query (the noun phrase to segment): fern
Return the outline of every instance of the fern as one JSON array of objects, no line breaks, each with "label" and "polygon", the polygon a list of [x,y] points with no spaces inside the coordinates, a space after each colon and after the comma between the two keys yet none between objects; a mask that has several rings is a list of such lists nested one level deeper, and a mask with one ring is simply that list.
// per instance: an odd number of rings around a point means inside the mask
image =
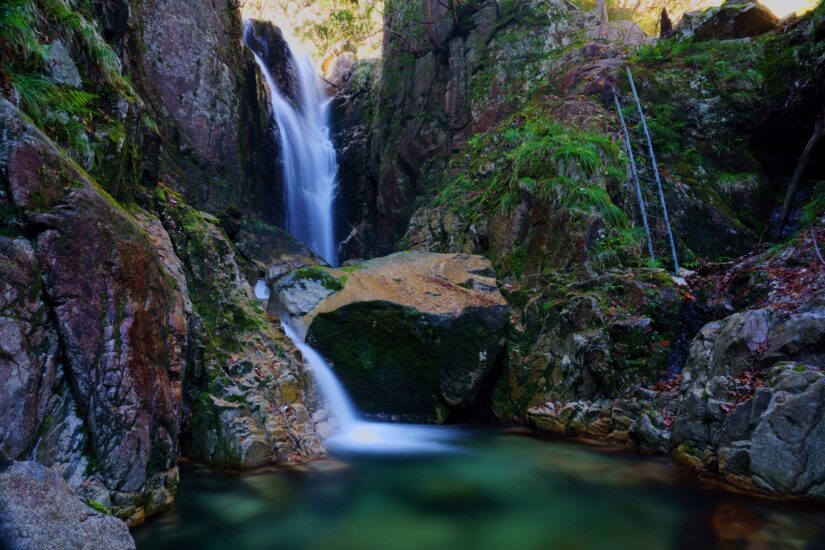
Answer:
[{"label": "fern", "polygon": [[91,93],[65,86],[59,86],[50,80],[41,75],[31,74],[11,74],[10,80],[20,98],[21,105],[25,111],[36,124],[43,126],[47,111],[62,112],[74,116],[86,116],[92,112],[90,105],[98,96]]},{"label": "fern", "polygon": [[717,188],[724,193],[731,194],[740,192],[753,190],[758,187],[760,183],[760,179],[758,175],[753,173],[721,173],[717,181]]},{"label": "fern", "polygon": [[109,83],[116,87],[121,92],[131,92],[131,87],[121,74],[122,69],[120,61],[116,53],[103,38],[99,32],[96,23],[90,21],[74,10],[63,0],[38,0],[46,14],[57,21],[62,26],[72,32],[73,38],[85,47],[104,74]]},{"label": "fern", "polygon": [[47,57],[47,50],[40,42],[35,29],[36,10],[33,4],[28,0],[4,0],[0,5],[0,52],[4,61],[4,72],[9,72],[9,65],[13,59],[25,59],[33,55],[42,60]]},{"label": "fern", "polygon": [[53,95],[55,84],[41,75],[25,74],[11,74],[10,79],[11,83],[20,99],[20,104],[24,112],[28,114],[37,125],[42,127],[44,122],[46,111]]}]

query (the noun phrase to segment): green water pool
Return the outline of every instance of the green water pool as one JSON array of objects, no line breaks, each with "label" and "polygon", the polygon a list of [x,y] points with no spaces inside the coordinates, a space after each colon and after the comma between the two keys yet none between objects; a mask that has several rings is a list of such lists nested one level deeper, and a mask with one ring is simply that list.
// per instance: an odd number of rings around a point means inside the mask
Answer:
[{"label": "green water pool", "polygon": [[664,460],[647,458],[572,442],[542,440],[512,432],[468,431],[453,443],[453,452],[420,456],[338,456],[300,468],[275,469],[242,476],[184,467],[175,508],[134,531],[139,550],[292,548],[299,549],[597,549],[716,548],[825,548],[825,508],[757,499],[705,487],[686,477],[683,471]]}]

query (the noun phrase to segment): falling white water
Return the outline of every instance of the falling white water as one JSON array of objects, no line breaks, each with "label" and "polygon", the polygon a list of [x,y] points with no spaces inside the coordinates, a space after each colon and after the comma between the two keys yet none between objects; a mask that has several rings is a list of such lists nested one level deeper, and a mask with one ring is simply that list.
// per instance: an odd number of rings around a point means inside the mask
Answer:
[{"label": "falling white water", "polygon": [[[263,60],[253,51],[256,60],[265,78],[271,93],[273,110],[280,133],[280,142],[283,161],[286,202],[286,228],[288,232],[302,242],[331,265],[337,265],[337,245],[335,241],[333,207],[338,185],[337,176],[338,166],[334,147],[330,138],[330,99],[327,95],[308,55],[301,53],[294,41],[286,38],[291,52],[291,61],[297,75],[298,94],[297,105],[290,103],[276,84]],[[245,31],[249,33],[251,27],[247,21]]]},{"label": "falling white water", "polygon": [[[262,59],[253,51],[271,92],[273,110],[280,133],[286,193],[286,229],[330,264],[338,265],[334,232],[333,204],[337,189],[337,164],[334,147],[330,139],[329,118],[330,99],[326,95],[308,55],[299,53],[294,40],[287,39],[291,51],[292,63],[297,72],[299,91],[298,105],[294,105],[284,97]],[[328,364],[318,352],[304,342],[287,321],[283,321],[284,330],[300,351],[337,423],[337,429],[326,442],[328,449],[341,452],[396,453],[422,453],[446,451],[452,447],[446,443],[457,435],[453,430],[438,427],[371,422],[361,419],[354,404]],[[263,280],[255,286],[256,298],[267,299],[270,293]],[[246,21],[245,32],[251,32],[251,25]]]},{"label": "falling white water", "polygon": [[268,300],[270,296],[270,290],[266,283],[265,279],[259,279],[256,283],[254,288],[254,292],[256,299],[263,301]]},{"label": "falling white water", "polygon": [[300,350],[306,365],[311,372],[331,412],[335,417],[338,424],[337,431],[325,441],[330,450],[341,452],[376,453],[390,453],[397,454],[442,452],[452,450],[448,442],[457,435],[453,430],[442,427],[371,422],[361,419],[354,405],[329,365],[319,353],[301,339],[293,328],[285,321],[283,325],[286,334]]}]

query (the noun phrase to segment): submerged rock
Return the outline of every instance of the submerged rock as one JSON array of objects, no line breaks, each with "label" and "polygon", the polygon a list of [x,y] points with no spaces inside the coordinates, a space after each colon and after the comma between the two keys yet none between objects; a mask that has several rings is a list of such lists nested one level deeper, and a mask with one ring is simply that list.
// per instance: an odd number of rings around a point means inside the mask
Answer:
[{"label": "submerged rock", "polygon": [[[451,416],[465,414],[479,397],[483,386],[499,361],[508,320],[508,308],[496,285],[495,275],[489,261],[481,257],[455,254],[399,253],[340,270],[316,270],[323,273],[311,281],[325,291],[317,294],[302,288],[296,292],[308,298],[311,293],[317,303],[301,321],[308,327],[307,340],[332,362],[335,371],[360,408],[369,415],[416,421],[443,422]],[[289,298],[289,288],[281,286],[281,292]]]},{"label": "submerged rock", "polygon": [[106,509],[98,503],[81,501],[69,485],[58,473],[35,462],[17,462],[0,474],[0,546],[13,550],[40,550],[45,548],[94,550],[98,549],[117,550],[132,550],[136,547],[125,522],[102,512]]}]

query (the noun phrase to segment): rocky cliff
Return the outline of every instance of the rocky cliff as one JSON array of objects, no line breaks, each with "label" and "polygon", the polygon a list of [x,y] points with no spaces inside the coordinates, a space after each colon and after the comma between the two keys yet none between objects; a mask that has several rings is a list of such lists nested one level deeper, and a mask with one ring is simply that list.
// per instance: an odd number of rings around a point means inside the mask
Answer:
[{"label": "rocky cliff", "polygon": [[[497,379],[491,408],[500,421],[524,423],[560,434],[606,439],[644,452],[666,453],[742,488],[815,499],[822,477],[813,465],[822,447],[786,447],[804,444],[777,423],[792,416],[806,434],[819,429],[818,379],[823,365],[817,349],[822,330],[816,299],[823,267],[813,247],[821,232],[821,162],[808,164],[805,189],[797,194],[794,219],[782,233],[792,238],[767,251],[756,242],[773,231],[785,186],[820,114],[823,89],[822,6],[805,16],[780,22],[757,3],[735,2],[684,18],[671,39],[653,40],[628,21],[612,22],[603,37],[592,15],[561,1],[388,4],[385,21],[386,56],[381,63],[359,62],[344,72],[336,102],[348,232],[341,251],[347,257],[371,257],[395,249],[482,254],[492,259],[513,317],[501,377]],[[630,93],[623,67],[631,66],[653,136],[679,255],[690,269],[674,277],[657,265],[645,265],[638,210],[631,187],[611,91]],[[786,451],[801,456],[789,477],[777,473]],[[739,330],[758,331],[752,343],[727,346],[752,337],[728,335]]]},{"label": "rocky cliff", "polygon": [[[0,262],[2,297],[0,304],[0,459],[45,465],[69,482],[65,490],[133,524],[172,505],[178,481],[177,459],[183,454],[215,466],[242,468],[283,461],[303,461],[324,453],[311,418],[318,401],[298,353],[250,291],[272,257],[304,248],[269,223],[280,219],[278,167],[265,87],[252,55],[244,49],[239,9],[225,3],[109,1],[87,4],[13,1],[3,16],[3,65],[0,107]],[[8,478],[25,493],[25,473],[35,466],[14,466]],[[19,525],[2,526],[29,548]],[[20,522],[25,501],[6,501]],[[66,521],[85,521],[80,500]],[[17,24],[20,38],[7,34]]]},{"label": "rocky cliff", "polygon": [[[786,223],[775,227],[788,180],[817,123],[825,95],[823,8],[779,23],[756,4],[735,2],[684,19],[671,39],[654,40],[629,21],[613,21],[603,36],[593,15],[560,0],[386,3],[382,60],[342,59],[332,75],[341,190],[342,257],[371,258],[409,249],[416,251],[329,270],[275,226],[283,219],[281,169],[266,89],[252,54],[244,49],[240,9],[233,2],[11,0],[3,10],[0,87],[0,482],[9,489],[0,502],[16,519],[0,532],[37,545],[21,511],[56,494],[74,496],[60,521],[85,523],[101,540],[128,547],[121,524],[93,512],[105,509],[135,525],[173,503],[180,455],[217,467],[240,468],[311,459],[324,453],[318,425],[327,420],[302,361],[269,312],[305,318],[310,339],[328,354],[357,398],[371,414],[439,421],[471,418],[527,425],[559,434],[604,439],[644,452],[662,453],[741,488],[791,497],[823,499],[823,266],[815,245],[823,241],[822,145],[815,146]],[[648,262],[611,92],[628,93],[624,67],[631,66],[649,118],[684,272],[672,274],[666,262]],[[284,84],[291,78],[283,41],[276,27],[258,22],[246,38]],[[264,277],[280,302],[260,303],[250,289]],[[41,480],[55,474],[67,482],[45,489]]]}]

